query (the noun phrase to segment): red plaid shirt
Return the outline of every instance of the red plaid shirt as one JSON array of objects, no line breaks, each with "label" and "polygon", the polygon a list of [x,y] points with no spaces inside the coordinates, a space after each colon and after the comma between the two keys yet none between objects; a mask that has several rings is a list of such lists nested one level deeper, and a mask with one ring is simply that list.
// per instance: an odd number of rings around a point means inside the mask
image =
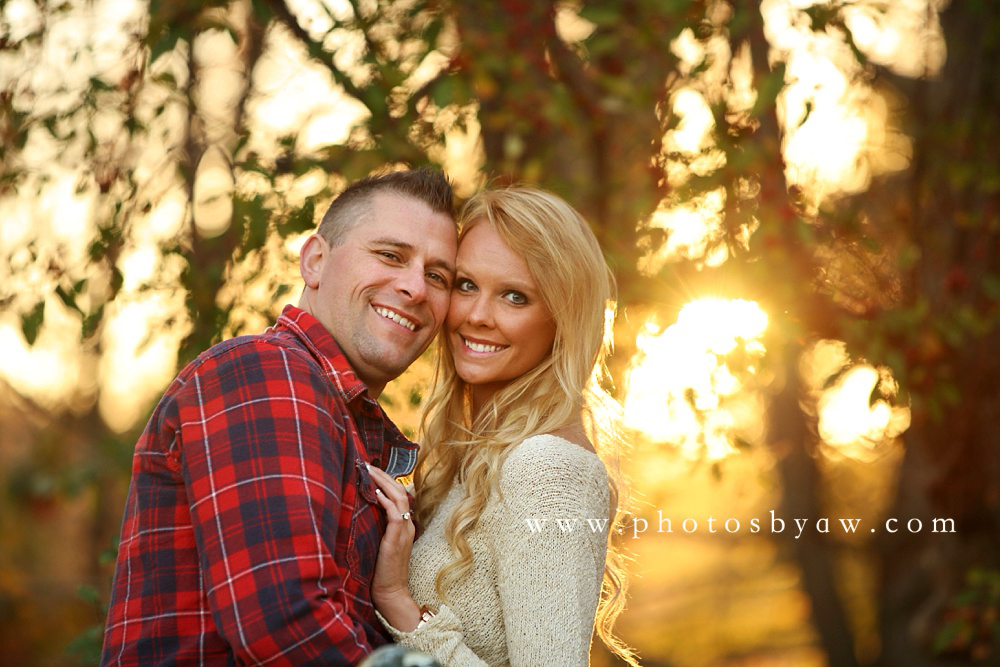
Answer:
[{"label": "red plaid shirt", "polygon": [[261,335],[236,338],[210,348],[180,373],[158,404],[136,447],[103,651],[102,665],[352,665],[388,639],[370,604],[370,584],[385,521],[364,463],[370,462],[397,476],[411,472],[417,449],[398,432],[351,369],[330,334],[310,314],[288,305],[274,326]]}]

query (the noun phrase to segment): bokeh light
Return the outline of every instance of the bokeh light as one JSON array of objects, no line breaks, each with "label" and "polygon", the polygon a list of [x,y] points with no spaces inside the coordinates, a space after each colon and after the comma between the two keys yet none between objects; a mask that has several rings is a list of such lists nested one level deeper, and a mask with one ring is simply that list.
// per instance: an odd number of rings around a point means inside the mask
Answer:
[{"label": "bokeh light", "polygon": [[659,332],[654,322],[649,322],[636,340],[638,352],[627,375],[624,408],[625,425],[642,433],[654,441],[674,444],[687,455],[696,458],[704,456],[711,460],[723,458],[734,450],[734,438],[750,441],[758,439],[764,430],[756,395],[746,387],[746,377],[752,376],[757,370],[752,364],[743,369],[739,377],[726,364],[726,358],[740,346],[746,351],[748,359],[760,359],[766,351],[760,340],[767,327],[768,318],[756,303],[744,300],[700,299],[681,308],[676,323]]}]

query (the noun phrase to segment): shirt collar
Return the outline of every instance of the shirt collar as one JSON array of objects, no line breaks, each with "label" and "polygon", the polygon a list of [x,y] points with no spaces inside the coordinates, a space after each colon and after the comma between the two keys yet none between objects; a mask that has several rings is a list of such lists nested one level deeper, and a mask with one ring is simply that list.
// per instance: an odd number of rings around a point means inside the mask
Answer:
[{"label": "shirt collar", "polygon": [[356,374],[331,334],[327,330],[316,318],[309,313],[292,305],[286,305],[272,330],[276,332],[288,331],[296,337],[311,351],[347,402],[351,402],[363,394],[367,397],[367,387]]},{"label": "shirt collar", "polygon": [[381,420],[385,424],[384,440],[389,453],[385,469],[390,475],[399,476],[411,473],[416,461],[417,446],[406,438],[385,414],[378,402],[369,395],[366,385],[356,374],[331,334],[313,315],[289,303],[283,310],[272,329],[275,333],[286,331],[300,340],[313,354],[322,366],[326,374],[347,403],[367,417]]}]

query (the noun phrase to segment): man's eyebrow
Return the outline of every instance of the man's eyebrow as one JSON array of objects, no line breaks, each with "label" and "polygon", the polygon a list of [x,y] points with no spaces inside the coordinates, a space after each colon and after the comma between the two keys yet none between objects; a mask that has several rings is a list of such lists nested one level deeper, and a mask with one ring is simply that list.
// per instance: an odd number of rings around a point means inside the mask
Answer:
[{"label": "man's eyebrow", "polygon": [[429,267],[432,267],[442,269],[453,275],[457,272],[453,264],[448,262],[443,259],[433,259],[427,263]]},{"label": "man's eyebrow", "polygon": [[[414,245],[398,239],[390,237],[377,238],[372,241],[373,245],[389,246],[403,251],[412,252],[416,249]],[[430,260],[427,264],[428,267],[443,269],[453,274],[455,273],[455,269],[454,264],[440,258]]]},{"label": "man's eyebrow", "polygon": [[372,243],[379,245],[386,245],[406,250],[413,250],[414,246],[413,245],[395,238],[389,237],[381,237],[373,240]]}]

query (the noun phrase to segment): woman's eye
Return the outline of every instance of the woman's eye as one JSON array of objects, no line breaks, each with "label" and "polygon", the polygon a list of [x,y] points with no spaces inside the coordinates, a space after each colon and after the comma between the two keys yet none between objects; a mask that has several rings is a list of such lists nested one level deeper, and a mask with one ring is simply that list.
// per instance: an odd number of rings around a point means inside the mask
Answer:
[{"label": "woman's eye", "polygon": [[504,296],[511,304],[516,305],[523,305],[527,304],[527,299],[524,294],[517,292],[507,292]]},{"label": "woman's eye", "polygon": [[463,292],[470,292],[475,290],[475,284],[470,280],[466,278],[461,278],[456,281],[455,286],[458,291]]}]

